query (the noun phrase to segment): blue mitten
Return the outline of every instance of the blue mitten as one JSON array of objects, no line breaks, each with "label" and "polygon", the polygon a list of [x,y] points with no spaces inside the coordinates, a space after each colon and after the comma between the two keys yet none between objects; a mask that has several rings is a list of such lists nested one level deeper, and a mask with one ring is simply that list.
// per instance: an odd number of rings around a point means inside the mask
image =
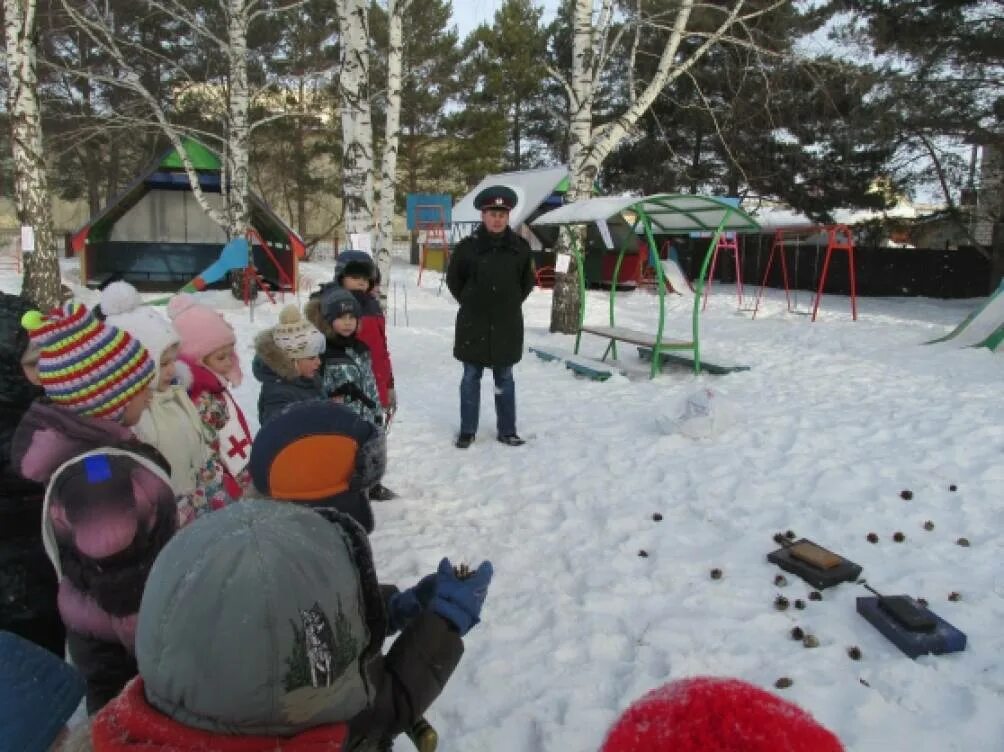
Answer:
[{"label": "blue mitten", "polygon": [[387,604],[389,633],[394,633],[405,627],[424,610],[428,608],[436,592],[436,575],[430,574],[422,578],[416,586],[396,593],[389,598]]},{"label": "blue mitten", "polygon": [[436,591],[431,603],[431,610],[455,626],[460,635],[464,636],[474,626],[479,622],[479,617],[493,573],[493,569],[490,561],[484,561],[471,575],[464,578],[458,578],[450,560],[445,558],[440,562],[436,577]]}]

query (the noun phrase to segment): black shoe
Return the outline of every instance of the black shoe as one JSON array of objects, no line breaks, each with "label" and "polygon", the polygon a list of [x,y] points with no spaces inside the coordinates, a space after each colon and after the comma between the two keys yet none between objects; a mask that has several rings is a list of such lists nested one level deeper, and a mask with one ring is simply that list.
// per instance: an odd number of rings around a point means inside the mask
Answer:
[{"label": "black shoe", "polygon": [[389,501],[398,498],[398,494],[379,483],[370,488],[368,495],[369,500],[379,502]]},{"label": "black shoe", "polygon": [[526,442],[516,434],[512,434],[506,436],[498,435],[498,441],[509,446],[523,446]]},{"label": "black shoe", "polygon": [[475,434],[460,433],[455,442],[455,447],[462,449],[468,448],[475,440]]}]

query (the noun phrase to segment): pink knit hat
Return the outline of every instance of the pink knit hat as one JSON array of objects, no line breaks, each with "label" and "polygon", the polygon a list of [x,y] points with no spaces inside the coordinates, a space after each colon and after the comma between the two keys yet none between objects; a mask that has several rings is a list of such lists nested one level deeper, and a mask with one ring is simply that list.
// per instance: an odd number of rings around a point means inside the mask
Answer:
[{"label": "pink knit hat", "polygon": [[[179,293],[172,298],[168,304],[168,313],[181,339],[179,351],[180,356],[196,364],[202,364],[205,357],[223,347],[237,343],[234,331],[219,312],[199,302],[192,296],[186,293]],[[238,360],[235,356],[233,368],[225,377],[234,386],[239,386],[242,380],[242,374]]]}]

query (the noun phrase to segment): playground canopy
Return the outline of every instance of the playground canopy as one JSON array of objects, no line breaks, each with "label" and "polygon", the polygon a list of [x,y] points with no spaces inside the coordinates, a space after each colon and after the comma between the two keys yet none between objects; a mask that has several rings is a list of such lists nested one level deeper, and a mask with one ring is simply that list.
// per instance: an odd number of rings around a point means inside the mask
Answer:
[{"label": "playground canopy", "polygon": [[[228,239],[222,229],[212,221],[195,199],[179,154],[172,147],[151,162],[143,172],[102,210],[71,236],[71,248],[81,259],[81,278],[87,284],[96,285],[115,275],[137,284],[177,287],[191,279],[217,258]],[[276,266],[280,267],[286,279],[296,280],[296,262],[305,252],[304,242],[259,197],[251,194],[251,226],[271,250],[271,256],[265,253],[257,239],[252,244],[253,261],[263,277],[276,284],[282,276]],[[220,157],[197,140],[185,138],[183,145],[196,170],[201,189],[212,204],[222,210],[223,204]]]},{"label": "playground canopy", "polygon": [[611,352],[616,359],[616,344],[618,340],[649,348],[651,353],[651,376],[655,376],[665,360],[673,359],[663,351],[691,352],[695,374],[701,371],[699,332],[700,301],[712,253],[722,232],[759,232],[759,225],[750,215],[723,199],[689,194],[656,194],[643,197],[600,197],[568,204],[538,217],[532,224],[542,226],[596,224],[605,238],[610,236],[608,222],[623,222],[634,228],[642,227],[647,240],[651,266],[660,268],[654,235],[699,232],[710,232],[711,238],[695,286],[695,293],[691,321],[692,339],[664,340],[665,318],[665,280],[663,274],[657,274],[659,302],[659,320],[655,335],[617,327],[615,320],[615,300],[617,289],[617,277],[632,233],[628,233],[622,241],[610,291],[609,327],[583,326],[586,300],[582,253],[573,234],[572,239],[572,253],[576,257],[580,295],[579,328],[575,348],[577,356],[583,331],[611,340],[602,358]]},{"label": "playground canopy", "polygon": [[[530,230],[520,227],[532,219],[533,215],[557,205],[550,200],[555,193],[566,193],[570,171],[566,166],[559,167],[501,173],[486,176],[453,207],[452,224],[462,236],[466,234],[481,220],[481,212],[474,207],[474,199],[484,188],[501,185],[509,187],[517,194],[518,203],[510,213],[509,226],[525,236]],[[539,239],[527,237],[533,248],[540,249]]]},{"label": "playground canopy", "polygon": [[599,197],[567,204],[534,220],[533,225],[566,225],[590,223],[605,224],[610,220],[618,220],[634,224],[630,216],[624,216],[627,212],[648,217],[652,234],[681,234],[693,232],[724,231],[754,232],[759,231],[759,225],[750,215],[716,198],[696,195],[666,194],[657,194],[644,197]]}]

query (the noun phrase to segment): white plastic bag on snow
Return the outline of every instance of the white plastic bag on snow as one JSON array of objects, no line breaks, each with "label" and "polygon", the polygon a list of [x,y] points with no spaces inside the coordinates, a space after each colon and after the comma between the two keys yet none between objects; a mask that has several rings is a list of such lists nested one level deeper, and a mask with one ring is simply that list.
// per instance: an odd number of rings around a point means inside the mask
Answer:
[{"label": "white plastic bag on snow", "polygon": [[660,429],[667,434],[677,433],[692,439],[714,439],[736,423],[736,410],[730,401],[711,388],[701,388],[690,395],[675,408],[659,416],[658,421]]}]

